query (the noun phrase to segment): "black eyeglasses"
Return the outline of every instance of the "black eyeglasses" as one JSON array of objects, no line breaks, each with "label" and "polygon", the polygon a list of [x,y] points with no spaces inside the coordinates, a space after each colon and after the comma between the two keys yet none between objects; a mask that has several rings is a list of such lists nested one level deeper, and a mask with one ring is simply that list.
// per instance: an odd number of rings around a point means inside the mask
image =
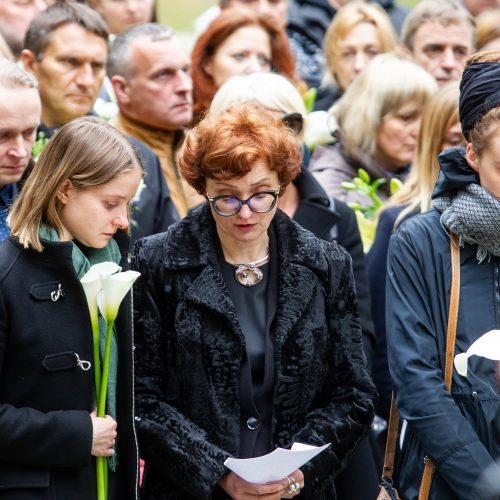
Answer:
[{"label": "black eyeglasses", "polygon": [[243,200],[234,196],[227,196],[227,195],[211,197],[206,193],[208,200],[215,211],[220,215],[226,217],[235,215],[241,210],[242,206],[246,204],[250,210],[256,213],[266,213],[270,211],[275,207],[278,195],[279,195],[279,188],[275,191],[264,191],[255,193],[247,199]]},{"label": "black eyeglasses", "polygon": [[299,112],[290,113],[286,114],[282,117],[282,122],[288,127],[295,132],[298,136],[301,132],[303,127],[303,117]]}]

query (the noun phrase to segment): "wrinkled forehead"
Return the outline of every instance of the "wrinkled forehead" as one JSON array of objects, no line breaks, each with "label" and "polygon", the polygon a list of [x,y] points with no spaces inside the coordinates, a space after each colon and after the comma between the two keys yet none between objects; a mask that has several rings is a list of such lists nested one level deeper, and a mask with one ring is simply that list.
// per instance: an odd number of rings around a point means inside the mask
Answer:
[{"label": "wrinkled forehead", "polygon": [[155,67],[166,67],[174,70],[183,68],[190,63],[190,59],[180,40],[177,36],[173,35],[168,38],[154,40],[147,36],[137,38],[132,45],[130,56],[131,72],[133,76],[139,76],[150,72]]}]

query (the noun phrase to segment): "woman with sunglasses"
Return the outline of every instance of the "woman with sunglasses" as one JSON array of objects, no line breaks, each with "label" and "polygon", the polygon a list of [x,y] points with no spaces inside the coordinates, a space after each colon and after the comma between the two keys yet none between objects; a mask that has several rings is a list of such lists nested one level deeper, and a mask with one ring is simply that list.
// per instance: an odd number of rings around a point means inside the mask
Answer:
[{"label": "woman with sunglasses", "polygon": [[[319,239],[290,220],[277,206],[278,197],[301,170],[300,141],[278,116],[254,104],[241,104],[221,113],[210,113],[189,133],[179,162],[185,179],[208,201],[166,232],[141,240],[134,249],[132,266],[142,272],[135,307],[136,339],[136,404],[138,437],[146,465],[142,498],[160,500],[294,498],[325,500],[336,497],[333,477],[345,465],[346,457],[365,433],[372,421],[374,390],[365,366],[350,259],[343,248]],[[278,447],[290,448],[294,441],[316,446],[331,443],[328,449],[287,476],[264,484],[250,484],[224,466],[227,457],[248,458],[264,455]]]}]

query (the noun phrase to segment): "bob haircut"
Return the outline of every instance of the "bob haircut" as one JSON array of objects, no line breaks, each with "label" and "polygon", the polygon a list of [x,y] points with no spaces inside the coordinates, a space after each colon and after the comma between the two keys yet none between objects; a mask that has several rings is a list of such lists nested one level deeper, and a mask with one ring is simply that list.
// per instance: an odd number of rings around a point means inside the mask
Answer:
[{"label": "bob haircut", "polygon": [[336,65],[339,59],[339,44],[348,34],[354,27],[361,23],[370,23],[376,28],[381,49],[381,53],[390,52],[396,50],[398,42],[397,35],[387,14],[379,5],[365,2],[360,0],[356,0],[341,7],[335,15],[326,33],[324,40],[324,50],[327,68],[333,78],[335,78],[336,70]]},{"label": "bob haircut", "polygon": [[138,154],[123,134],[114,127],[99,118],[87,116],[73,120],[60,128],[44,148],[36,164],[13,205],[9,217],[9,222],[12,234],[17,237],[22,246],[41,252],[43,248],[39,236],[39,229],[43,224],[55,229],[60,236],[65,230],[58,211],[57,193],[68,179],[77,190],[105,184],[123,173],[142,167]]},{"label": "bob haircut", "polygon": [[488,10],[476,17],[476,41],[477,51],[481,51],[488,44],[494,40],[500,39],[500,8],[492,10]]},{"label": "bob haircut", "polygon": [[420,110],[438,88],[436,81],[429,73],[416,64],[395,53],[387,53],[375,57],[365,70],[359,74],[336,104],[328,111],[337,121],[342,137],[342,142],[347,155],[356,158],[361,154],[375,155],[376,150],[376,139],[377,133],[384,117],[396,114],[403,106],[412,104]]},{"label": "bob haircut", "polygon": [[269,110],[280,112],[284,114],[291,113],[299,113],[305,120],[306,112],[303,100],[299,92],[291,82],[283,76],[273,73],[253,73],[248,75],[243,75],[233,76],[219,88],[211,102],[210,109],[210,113],[221,113],[229,108],[233,105],[252,101]]},{"label": "bob haircut", "polygon": [[221,113],[208,113],[204,119],[188,133],[179,160],[180,169],[187,182],[202,195],[206,197],[205,186],[206,178],[225,180],[243,177],[250,172],[257,161],[263,161],[271,171],[277,172],[282,193],[287,185],[299,174],[302,160],[300,139],[271,112],[253,103],[236,105]]},{"label": "bob haircut", "polygon": [[29,27],[24,40],[24,49],[30,50],[36,57],[39,61],[43,56],[43,51],[50,45],[52,33],[61,27],[68,24],[76,24],[81,27],[86,31],[95,35],[103,39],[108,46],[108,39],[109,35],[105,22],[98,13],[88,6],[74,2],[59,2],[52,5],[37,15]]},{"label": "bob haircut", "polygon": [[405,209],[401,212],[395,222],[395,227],[409,214],[416,211],[424,212],[431,207],[431,196],[440,171],[438,156],[442,150],[448,130],[459,122],[458,104],[459,100],[459,82],[451,82],[438,90],[430,99],[423,111],[420,130],[418,135],[414,160],[407,179],[397,193],[388,200],[382,210],[390,207],[406,205]]},{"label": "bob haircut", "polygon": [[194,113],[199,116],[208,109],[217,89],[215,82],[205,69],[207,64],[217,51],[218,47],[230,36],[240,28],[251,26],[261,27],[269,35],[271,43],[271,63],[273,71],[284,75],[292,80],[295,80],[295,64],[284,29],[280,28],[273,20],[265,16],[246,9],[226,9],[211,23],[207,29],[197,40],[192,52],[191,74],[193,81],[193,87]]}]

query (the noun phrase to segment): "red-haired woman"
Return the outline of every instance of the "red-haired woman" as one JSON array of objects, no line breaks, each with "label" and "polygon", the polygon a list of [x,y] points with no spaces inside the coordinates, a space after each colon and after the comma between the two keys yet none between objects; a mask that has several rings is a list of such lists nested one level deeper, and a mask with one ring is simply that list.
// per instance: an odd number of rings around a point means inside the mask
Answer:
[{"label": "red-haired woman", "polygon": [[[366,432],[372,420],[374,392],[363,354],[350,257],[342,247],[319,239],[299,226],[276,208],[277,198],[300,171],[300,145],[294,133],[273,113],[254,105],[242,104],[219,115],[210,114],[189,133],[180,163],[184,178],[208,200],[167,232],[140,240],[134,251],[133,266],[142,272],[136,303],[136,405],[139,441],[146,467],[143,494],[144,500],[255,499],[275,500],[297,496],[302,499],[329,500],[336,498],[333,478],[345,464],[346,456]],[[278,447],[289,448],[293,442],[331,446],[316,458],[279,480],[262,484],[248,483],[223,465],[228,457],[248,458],[264,455]]]},{"label": "red-haired woman", "polygon": [[285,31],[271,19],[255,12],[244,9],[230,9],[222,12],[220,16],[213,21],[205,32],[196,41],[192,54],[191,74],[193,81],[193,92],[195,121],[200,120],[209,107],[212,99],[219,87],[231,76],[256,72],[268,72],[273,71],[284,75],[293,81],[295,77],[295,63],[290,49]]}]

